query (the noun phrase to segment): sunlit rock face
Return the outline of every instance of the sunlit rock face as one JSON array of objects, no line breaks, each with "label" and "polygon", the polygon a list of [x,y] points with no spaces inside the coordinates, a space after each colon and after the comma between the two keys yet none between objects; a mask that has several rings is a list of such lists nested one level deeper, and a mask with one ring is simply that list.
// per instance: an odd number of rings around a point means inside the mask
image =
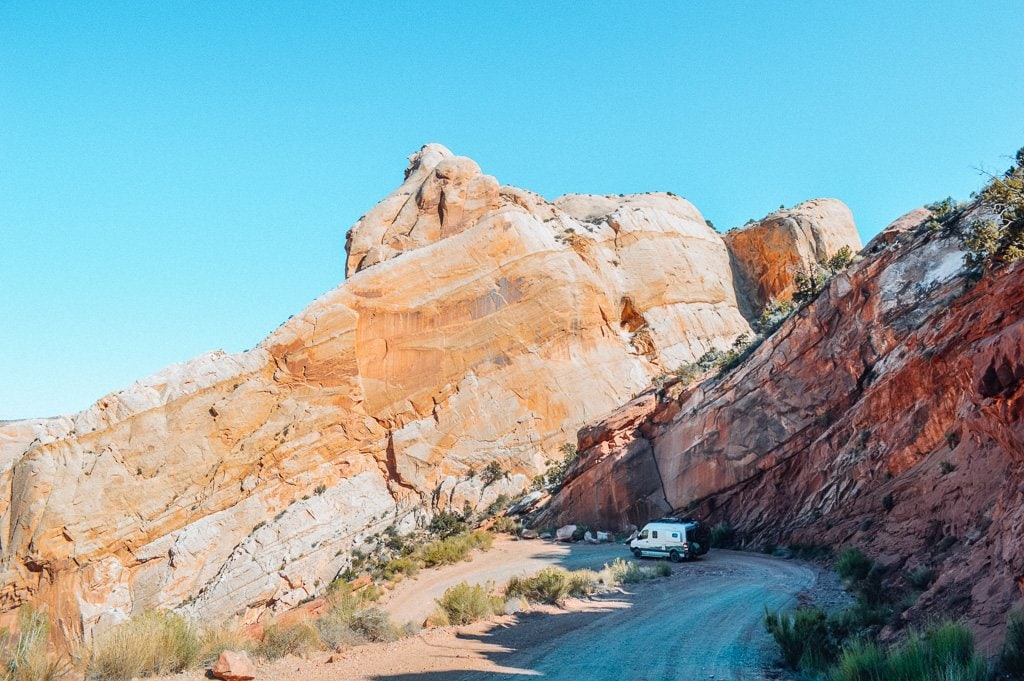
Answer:
[{"label": "sunlit rock face", "polygon": [[920,209],[896,221],[864,249],[863,259],[836,277],[814,302],[796,312],[742,364],[724,375],[647,392],[580,433],[581,456],[560,494],[553,499],[543,523],[579,522],[614,529],[667,513],[694,515],[710,523],[729,522],[750,548],[804,544],[860,547],[884,567],[886,587],[906,588],[904,574],[923,566],[934,570],[938,579],[903,616],[918,624],[932,617],[963,617],[974,626],[989,653],[999,644],[1007,614],[1024,596],[1024,469],[1024,261],[993,271],[977,282],[965,267],[959,233],[984,212],[976,206],[956,223],[936,232],[922,225],[931,214]]},{"label": "sunlit rock face", "polygon": [[[646,389],[656,376],[752,330],[741,309],[750,308],[725,241],[688,201],[668,194],[562,197],[551,202],[525,190],[500,186],[472,161],[430,144],[412,156],[403,184],[362,218],[348,234],[348,280],[298,313],[252,350],[235,354],[209,353],[146,378],[70,417],[0,424],[0,469],[6,494],[0,498],[1,608],[8,619],[21,602],[38,602],[54,612],[66,637],[82,636],[151,608],[176,608],[207,621],[239,616],[248,622],[296,604],[322,589],[349,563],[351,549],[392,525],[408,529],[438,508],[484,507],[501,494],[518,494],[582,425],[598,419]],[[804,258],[810,243],[833,227],[811,223],[800,238],[780,241]],[[508,475],[488,484],[476,473],[496,461]]]}]

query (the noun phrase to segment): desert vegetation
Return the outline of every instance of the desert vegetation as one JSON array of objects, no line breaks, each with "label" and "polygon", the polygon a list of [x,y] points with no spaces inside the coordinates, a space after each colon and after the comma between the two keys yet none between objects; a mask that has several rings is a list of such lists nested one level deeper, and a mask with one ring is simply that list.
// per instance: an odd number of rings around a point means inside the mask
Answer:
[{"label": "desert vegetation", "polygon": [[[848,548],[838,554],[835,564],[836,573],[855,597],[854,605],[831,614],[814,607],[802,607],[790,612],[765,611],[765,628],[777,644],[782,665],[809,678],[833,681],[929,681],[937,679],[960,681],[993,681],[1024,678],[1024,616],[1010,616],[1002,652],[997,660],[990,662],[976,650],[973,633],[962,623],[947,620],[919,629],[909,628],[900,643],[887,646],[878,640],[883,626],[896,624],[895,616],[900,608],[888,600],[881,586],[881,570],[860,549]],[[905,574],[905,582],[916,593],[927,589],[935,578],[934,572],[924,565]]]},{"label": "desert vegetation", "polygon": [[467,624],[504,612],[508,602],[525,601],[531,603],[561,605],[569,598],[580,598],[624,584],[631,584],[670,575],[673,569],[667,562],[659,561],[651,565],[641,565],[633,561],[617,559],[600,570],[568,570],[556,567],[546,568],[531,576],[514,577],[500,590],[492,586],[470,585],[464,582],[449,588],[437,602],[437,610],[432,620],[442,624]]}]

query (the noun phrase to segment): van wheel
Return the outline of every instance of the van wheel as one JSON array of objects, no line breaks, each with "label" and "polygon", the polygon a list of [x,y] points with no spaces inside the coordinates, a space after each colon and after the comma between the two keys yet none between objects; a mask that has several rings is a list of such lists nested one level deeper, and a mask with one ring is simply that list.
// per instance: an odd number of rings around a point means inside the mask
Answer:
[{"label": "van wheel", "polygon": [[674,563],[678,563],[681,561],[681,557],[678,551],[672,550],[669,555],[670,560]]},{"label": "van wheel", "polygon": [[642,553],[641,549],[637,548],[633,548],[632,551],[634,556],[638,559],[642,558]]}]

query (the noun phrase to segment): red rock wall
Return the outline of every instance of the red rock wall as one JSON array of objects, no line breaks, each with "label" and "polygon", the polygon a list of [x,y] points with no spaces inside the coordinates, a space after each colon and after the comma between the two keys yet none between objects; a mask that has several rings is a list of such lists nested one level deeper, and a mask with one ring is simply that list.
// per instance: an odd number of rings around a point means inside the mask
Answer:
[{"label": "red rock wall", "polygon": [[933,613],[965,618],[976,626],[989,650],[997,644],[1008,611],[1024,597],[1024,427],[1021,396],[1024,391],[1024,263],[988,275],[974,285],[965,277],[957,235],[916,229],[921,214],[894,224],[867,247],[864,259],[833,280],[822,296],[792,317],[743,364],[725,376],[683,389],[670,384],[660,397],[648,395],[581,434],[581,460],[547,512],[546,522],[580,522],[617,528],[669,509],[735,525],[748,546],[800,542],[859,547],[888,568],[887,586],[899,589],[905,573],[923,564],[937,571],[938,580],[902,617],[914,623]]}]

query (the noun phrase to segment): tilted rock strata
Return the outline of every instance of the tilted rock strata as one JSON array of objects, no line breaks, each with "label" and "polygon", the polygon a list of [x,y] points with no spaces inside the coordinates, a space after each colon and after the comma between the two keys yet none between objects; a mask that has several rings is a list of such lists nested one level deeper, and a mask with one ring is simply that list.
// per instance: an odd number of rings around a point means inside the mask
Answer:
[{"label": "tilted rock strata", "polygon": [[[615,197],[567,196],[550,203],[527,191],[499,186],[472,162],[431,144],[413,157],[403,185],[360,220],[349,235],[349,279],[293,317],[252,351],[237,354],[211,353],[151,376],[71,417],[0,425],[0,473],[11,496],[1,499],[0,607],[9,619],[20,602],[45,604],[71,638],[152,608],[179,608],[208,622],[237,615],[248,621],[296,604],[323,588],[348,562],[351,550],[391,525],[409,529],[437,507],[486,506],[500,494],[519,493],[580,426],[610,411],[650,384],[651,377],[751,331],[742,313],[726,245],[689,202],[666,194]],[[510,475],[489,485],[472,473],[496,460]]]},{"label": "tilted rock strata", "polygon": [[612,528],[669,512],[690,513],[714,523],[726,520],[737,527],[749,545],[800,543],[860,546],[888,569],[887,585],[899,587],[906,572],[923,565],[937,569],[940,578],[905,615],[914,622],[929,613],[966,617],[977,627],[990,651],[998,640],[1008,610],[1024,596],[1024,424],[1022,410],[1024,387],[1024,261],[972,284],[967,280],[957,236],[951,229],[939,234],[917,228],[927,214],[919,211],[896,223],[867,246],[865,259],[835,278],[815,303],[801,309],[732,373],[691,386],[670,385],[662,395],[647,394],[580,434],[582,454],[572,476],[549,509],[545,522],[580,522]]}]

